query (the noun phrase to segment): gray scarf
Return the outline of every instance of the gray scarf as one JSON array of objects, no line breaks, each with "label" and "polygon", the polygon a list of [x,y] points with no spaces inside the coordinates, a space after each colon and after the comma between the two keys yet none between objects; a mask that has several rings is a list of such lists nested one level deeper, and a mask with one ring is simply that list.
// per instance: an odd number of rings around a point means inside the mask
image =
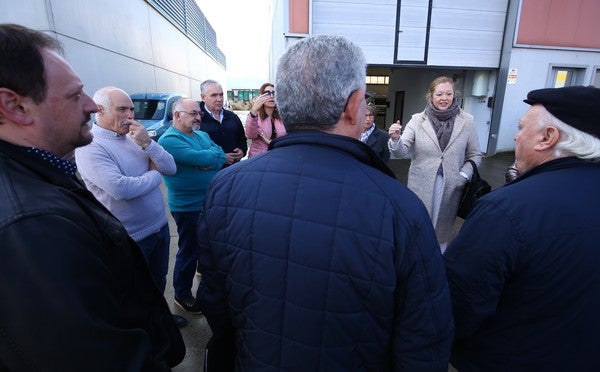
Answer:
[{"label": "gray scarf", "polygon": [[456,115],[459,113],[459,108],[456,100],[454,100],[452,104],[448,109],[443,111],[439,110],[430,102],[428,102],[425,112],[432,124],[434,130],[438,139],[439,144],[442,151],[446,148],[452,133],[453,128]]}]

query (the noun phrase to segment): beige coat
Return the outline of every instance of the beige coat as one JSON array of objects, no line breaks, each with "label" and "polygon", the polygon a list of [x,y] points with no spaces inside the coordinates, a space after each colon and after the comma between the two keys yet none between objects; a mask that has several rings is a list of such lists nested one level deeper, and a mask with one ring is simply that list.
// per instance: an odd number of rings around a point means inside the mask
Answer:
[{"label": "beige coat", "polygon": [[460,174],[461,170],[470,178],[473,172],[470,164],[464,164],[467,159],[473,160],[478,166],[481,161],[481,154],[478,147],[478,139],[472,116],[461,109],[455,120],[453,130],[448,144],[443,152],[440,148],[439,143],[431,123],[424,112],[415,114],[403,130],[400,141],[395,143],[390,140],[389,145],[391,153],[398,157],[404,157],[412,151],[412,160],[409,170],[407,186],[422,200],[431,216],[433,207],[433,189],[438,168],[441,164],[443,168],[443,194],[439,210],[439,214],[435,229],[439,243],[449,243],[454,236],[453,227],[461,195],[467,181]]}]

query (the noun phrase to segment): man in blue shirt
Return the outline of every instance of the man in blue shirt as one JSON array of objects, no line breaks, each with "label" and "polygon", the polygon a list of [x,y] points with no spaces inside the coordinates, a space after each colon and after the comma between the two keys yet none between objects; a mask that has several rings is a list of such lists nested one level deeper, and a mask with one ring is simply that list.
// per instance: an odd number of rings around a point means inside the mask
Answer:
[{"label": "man in blue shirt", "polygon": [[221,168],[225,162],[225,154],[221,148],[211,140],[207,133],[198,130],[201,113],[198,102],[191,99],[182,98],[173,103],[173,125],[159,138],[159,144],[172,155],[177,166],[177,172],[172,175],[165,175],[164,179],[167,189],[169,209],[176,223],[179,237],[178,243],[179,249],[176,256],[173,277],[175,304],[190,314],[200,314],[200,310],[191,292],[197,259],[197,245],[196,226],[199,214],[202,210],[206,191],[211,180]]}]

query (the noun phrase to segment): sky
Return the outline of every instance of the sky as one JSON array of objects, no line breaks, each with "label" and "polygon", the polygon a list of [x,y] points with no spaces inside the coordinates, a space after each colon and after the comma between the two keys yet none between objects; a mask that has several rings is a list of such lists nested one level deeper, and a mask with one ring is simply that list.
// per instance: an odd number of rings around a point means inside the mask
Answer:
[{"label": "sky", "polygon": [[270,7],[271,0],[196,0],[197,4],[217,33],[217,44],[226,57],[227,65],[227,89],[257,89],[265,82],[269,80],[269,56],[271,13]]}]

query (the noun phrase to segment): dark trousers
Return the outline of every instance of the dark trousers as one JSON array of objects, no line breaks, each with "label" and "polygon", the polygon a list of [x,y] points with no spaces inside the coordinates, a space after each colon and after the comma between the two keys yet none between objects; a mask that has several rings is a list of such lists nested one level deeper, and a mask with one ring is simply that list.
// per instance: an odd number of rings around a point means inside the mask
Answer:
[{"label": "dark trousers", "polygon": [[170,236],[168,224],[165,224],[159,231],[137,242],[147,262],[152,275],[156,284],[161,292],[163,294],[166,286],[166,278],[168,270],[170,240]]},{"label": "dark trousers", "polygon": [[198,255],[197,224],[200,212],[171,212],[176,224],[179,237],[178,244],[179,248],[176,257],[173,274],[173,278],[174,294],[175,298],[183,300],[192,297],[191,291],[197,263]]},{"label": "dark trousers", "polygon": [[234,369],[235,348],[234,343],[233,333],[229,334],[221,335],[213,335],[207,344],[205,351],[205,355],[204,372],[224,372],[233,371]]}]

